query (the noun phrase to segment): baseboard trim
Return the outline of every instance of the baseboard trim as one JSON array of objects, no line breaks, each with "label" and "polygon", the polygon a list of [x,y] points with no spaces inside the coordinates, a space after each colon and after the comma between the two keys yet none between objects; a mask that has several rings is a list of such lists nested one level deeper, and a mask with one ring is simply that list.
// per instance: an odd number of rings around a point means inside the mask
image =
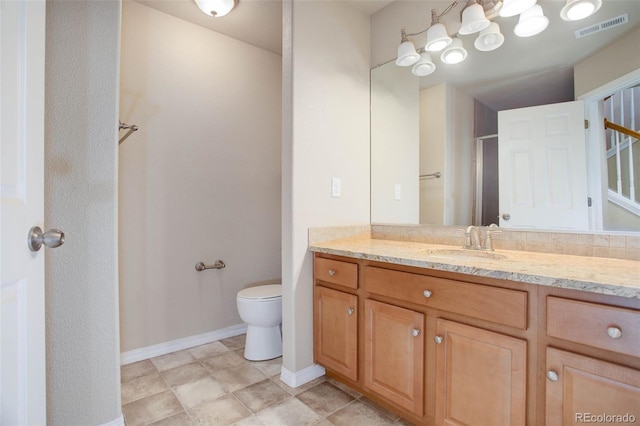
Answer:
[{"label": "baseboard trim", "polygon": [[119,417],[107,423],[105,423],[99,426],[125,426],[124,416],[121,414]]},{"label": "baseboard trim", "polygon": [[281,374],[280,378],[284,383],[293,388],[295,388],[305,384],[315,379],[324,375],[325,371],[324,367],[317,364],[311,366],[296,372],[292,372],[282,366],[281,370]]},{"label": "baseboard trim", "polygon": [[121,353],[121,365],[125,365],[144,360],[182,350],[213,342],[246,333],[247,328],[247,324],[239,324],[222,329],[174,340],[137,349]]}]

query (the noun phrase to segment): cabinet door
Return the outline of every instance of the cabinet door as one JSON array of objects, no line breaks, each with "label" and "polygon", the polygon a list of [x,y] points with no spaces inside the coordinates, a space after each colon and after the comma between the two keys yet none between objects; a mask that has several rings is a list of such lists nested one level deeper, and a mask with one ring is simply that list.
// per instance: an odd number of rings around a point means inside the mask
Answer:
[{"label": "cabinet door", "polygon": [[423,416],[424,382],[424,314],[367,299],[365,303],[365,372],[364,387],[420,416]]},{"label": "cabinet door", "polygon": [[640,371],[569,352],[547,348],[546,415],[546,424],[568,425],[590,423],[612,424],[621,423],[633,423],[640,420]]},{"label": "cabinet door", "polygon": [[524,425],[526,420],[526,341],[481,329],[445,320],[438,319],[436,329],[436,421],[438,425]]},{"label": "cabinet door", "polygon": [[357,381],[357,296],[328,288],[317,286],[314,289],[314,349],[316,362],[352,380]]}]

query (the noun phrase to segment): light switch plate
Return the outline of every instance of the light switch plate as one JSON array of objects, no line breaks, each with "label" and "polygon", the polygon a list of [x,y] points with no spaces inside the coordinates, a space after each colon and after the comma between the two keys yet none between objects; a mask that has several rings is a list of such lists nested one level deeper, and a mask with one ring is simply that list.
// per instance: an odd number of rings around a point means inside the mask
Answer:
[{"label": "light switch plate", "polygon": [[337,178],[333,177],[331,183],[331,196],[334,197],[341,197],[341,178]]},{"label": "light switch plate", "polygon": [[401,200],[401,184],[395,184],[395,190],[394,188],[395,194],[394,192],[395,198],[395,200]]}]

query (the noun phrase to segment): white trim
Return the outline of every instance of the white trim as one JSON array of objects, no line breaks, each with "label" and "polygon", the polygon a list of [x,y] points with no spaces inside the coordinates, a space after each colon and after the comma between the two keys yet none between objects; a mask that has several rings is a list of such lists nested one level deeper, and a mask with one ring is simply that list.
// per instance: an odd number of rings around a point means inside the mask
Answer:
[{"label": "white trim", "polygon": [[107,423],[105,423],[99,426],[125,426],[124,416],[121,414],[119,417]]},{"label": "white trim", "polygon": [[247,324],[239,324],[222,329],[213,331],[198,335],[191,336],[170,341],[121,353],[121,365],[125,365],[182,350],[213,342],[246,333],[247,328]]},{"label": "white trim", "polygon": [[292,372],[281,366],[281,373],[280,380],[289,386],[295,388],[303,385],[315,379],[324,375],[325,371],[324,367],[317,364],[310,365],[311,366],[296,372]]},{"label": "white trim", "polygon": [[634,202],[627,198],[610,189],[608,191],[608,200],[613,203],[638,216],[640,216],[640,203]]}]

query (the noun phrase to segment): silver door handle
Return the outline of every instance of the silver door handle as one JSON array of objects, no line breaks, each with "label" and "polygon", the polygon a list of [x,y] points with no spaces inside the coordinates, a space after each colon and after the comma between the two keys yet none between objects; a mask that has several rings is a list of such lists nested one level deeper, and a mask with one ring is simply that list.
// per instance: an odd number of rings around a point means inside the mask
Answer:
[{"label": "silver door handle", "polygon": [[31,251],[35,252],[39,251],[43,244],[44,246],[51,248],[55,248],[61,246],[65,241],[65,235],[60,229],[51,229],[44,233],[39,226],[34,226],[29,230],[28,237],[28,246]]},{"label": "silver door handle", "polygon": [[511,217],[509,213],[505,213],[503,214],[502,215],[502,219],[506,221],[509,221]]}]

